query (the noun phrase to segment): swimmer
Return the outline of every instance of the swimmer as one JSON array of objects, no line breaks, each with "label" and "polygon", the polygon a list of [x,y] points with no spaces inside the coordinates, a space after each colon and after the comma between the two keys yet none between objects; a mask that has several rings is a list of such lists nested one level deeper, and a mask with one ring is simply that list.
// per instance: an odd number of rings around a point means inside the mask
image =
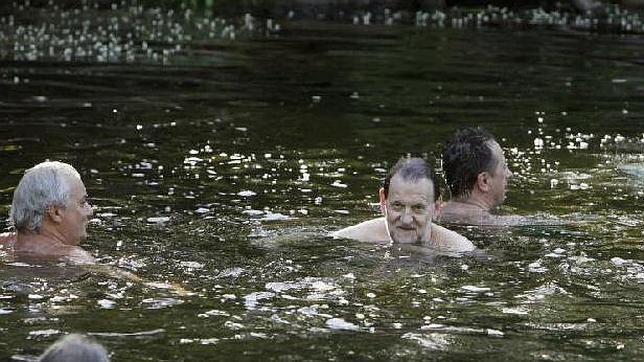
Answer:
[{"label": "swimmer", "polygon": [[0,233],[0,257],[4,253],[12,255],[15,259],[29,261],[49,261],[64,262],[83,265],[85,269],[117,278],[145,284],[153,288],[167,289],[180,295],[191,295],[191,293],[179,285],[172,283],[149,282],[129,272],[113,266],[97,264],[95,257],[78,245],[87,238],[87,226],[89,219],[93,214],[92,208],[88,201],[87,191],[78,172],[70,165],[64,162],[42,162],[26,171],[14,192],[10,215],[10,220],[18,233]]},{"label": "swimmer", "polygon": [[77,264],[92,264],[96,262],[93,256],[78,245],[87,238],[87,230],[88,218],[93,214],[91,206],[88,202],[87,192],[79,174],[70,164],[46,161],[27,170],[14,191],[10,214],[10,219],[17,232],[0,234],[0,243],[3,249],[11,250],[16,258],[21,259],[49,260],[69,262]]},{"label": "swimmer", "polygon": [[109,362],[110,360],[107,352],[104,347],[96,342],[78,334],[71,334],[61,338],[47,349],[38,359],[39,362],[71,362],[75,361],[90,362]]},{"label": "swimmer", "polygon": [[512,174],[507,165],[503,151],[498,143],[490,133],[481,128],[465,128],[457,131],[447,144],[443,156],[443,167],[451,197],[450,201],[443,205],[440,210],[438,220],[443,223],[454,224],[462,224],[483,226],[502,225],[518,225],[525,223],[525,218],[518,216],[501,216],[492,214],[493,210],[503,203],[506,197],[507,183]]},{"label": "swimmer", "polygon": [[381,213],[385,216],[370,220],[345,228],[333,233],[334,237],[345,238],[374,243],[387,242],[397,244],[408,244],[434,248],[442,251],[455,252],[473,251],[475,247],[469,240],[457,233],[435,224],[431,223],[436,209],[435,196],[438,192],[434,179],[434,174],[432,169],[426,161],[420,158],[401,158],[390,170],[379,193]]}]

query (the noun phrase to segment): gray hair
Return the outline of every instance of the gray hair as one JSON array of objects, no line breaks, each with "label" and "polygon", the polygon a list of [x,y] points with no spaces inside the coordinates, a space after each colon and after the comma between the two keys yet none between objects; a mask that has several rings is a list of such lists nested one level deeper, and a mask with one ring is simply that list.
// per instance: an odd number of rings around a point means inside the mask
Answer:
[{"label": "gray hair", "polygon": [[25,173],[14,192],[10,215],[10,219],[15,228],[20,232],[28,231],[33,232],[39,232],[41,227],[44,213],[47,208],[53,206],[59,206],[64,207],[68,205],[71,194],[71,181],[75,178],[80,180],[80,174],[69,164],[56,161],[47,161],[39,164],[25,171]]},{"label": "gray hair", "polygon": [[47,349],[38,359],[39,362],[109,362],[110,360],[107,352],[103,346],[79,334],[71,334],[61,338]]}]

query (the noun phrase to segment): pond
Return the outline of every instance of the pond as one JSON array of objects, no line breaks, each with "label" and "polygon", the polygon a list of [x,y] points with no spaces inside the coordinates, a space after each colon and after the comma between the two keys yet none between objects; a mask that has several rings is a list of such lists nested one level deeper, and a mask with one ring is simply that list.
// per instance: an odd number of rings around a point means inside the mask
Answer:
[{"label": "pond", "polygon": [[[7,216],[13,190],[25,169],[46,159],[69,161],[81,172],[95,209],[86,246],[104,264],[134,273],[146,281],[140,284],[110,273],[77,267],[3,262],[0,266],[0,360],[32,360],[63,333],[90,333],[111,352],[113,361],[294,360],[638,360],[644,352],[644,228],[644,90],[642,37],[554,29],[461,29],[406,26],[352,25],[301,21],[283,24],[280,32],[227,39],[167,39],[149,43],[161,55],[154,57],[138,43],[130,57],[72,56],[57,50],[46,56],[8,50],[5,37],[0,68],[0,213]],[[454,227],[483,250],[482,256],[453,258],[328,238],[327,233],[377,215],[377,191],[386,169],[405,153],[439,159],[442,145],[457,127],[482,125],[498,137],[514,174],[502,213],[557,218],[555,224],[489,229]],[[0,229],[10,228],[3,215]]]}]

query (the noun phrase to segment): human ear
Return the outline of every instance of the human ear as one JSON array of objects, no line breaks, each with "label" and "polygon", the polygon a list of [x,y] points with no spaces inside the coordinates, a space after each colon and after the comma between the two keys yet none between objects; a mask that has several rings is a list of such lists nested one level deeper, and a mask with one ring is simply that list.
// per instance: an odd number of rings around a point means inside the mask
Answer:
[{"label": "human ear", "polygon": [[483,172],[478,175],[476,184],[479,189],[483,192],[488,192],[490,189],[489,179],[490,175],[488,172]]},{"label": "human ear", "polygon": [[432,220],[439,220],[442,210],[444,204],[442,203],[442,199],[440,198],[434,203],[430,204],[430,211],[432,215]]},{"label": "human ear", "polygon": [[61,207],[55,206],[50,206],[45,209],[45,215],[49,217],[54,223],[61,223],[63,219],[63,210]]},{"label": "human ear", "polygon": [[379,200],[381,213],[385,214],[386,212],[386,199],[385,195],[384,188],[380,188],[379,191]]}]

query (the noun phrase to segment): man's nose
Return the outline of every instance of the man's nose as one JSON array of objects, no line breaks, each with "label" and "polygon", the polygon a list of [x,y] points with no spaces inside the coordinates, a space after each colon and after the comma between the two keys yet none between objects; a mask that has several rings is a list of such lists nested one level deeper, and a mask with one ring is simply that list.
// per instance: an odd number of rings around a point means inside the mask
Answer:
[{"label": "man's nose", "polygon": [[509,168],[510,167],[506,167],[506,176],[507,178],[511,178],[513,175],[513,174]]},{"label": "man's nose", "polygon": [[401,222],[404,224],[410,224],[413,222],[413,218],[412,213],[410,208],[405,208],[401,216]]}]

